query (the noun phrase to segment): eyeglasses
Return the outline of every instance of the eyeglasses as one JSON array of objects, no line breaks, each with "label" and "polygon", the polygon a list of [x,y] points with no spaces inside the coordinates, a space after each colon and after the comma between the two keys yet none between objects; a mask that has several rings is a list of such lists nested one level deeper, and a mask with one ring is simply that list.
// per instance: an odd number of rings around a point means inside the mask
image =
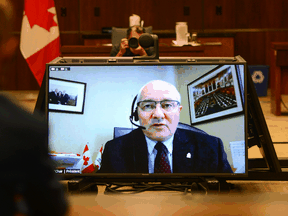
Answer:
[{"label": "eyeglasses", "polygon": [[146,100],[148,101],[141,101],[137,103],[137,107],[138,105],[142,110],[146,112],[150,112],[155,109],[157,104],[160,103],[162,109],[168,112],[170,112],[174,110],[179,104],[180,106],[180,102],[175,100],[170,100],[156,101],[152,101]]}]

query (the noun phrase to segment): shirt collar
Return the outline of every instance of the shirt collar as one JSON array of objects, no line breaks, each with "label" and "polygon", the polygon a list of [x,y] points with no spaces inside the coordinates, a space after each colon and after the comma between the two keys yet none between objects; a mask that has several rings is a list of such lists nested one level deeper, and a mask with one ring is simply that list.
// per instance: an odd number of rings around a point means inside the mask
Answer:
[{"label": "shirt collar", "polygon": [[[151,155],[154,149],[154,148],[158,141],[156,141],[152,140],[145,135],[145,137],[147,145],[149,155]],[[166,141],[162,141],[162,142],[166,147],[167,148],[169,153],[172,154],[173,145],[174,135],[173,133],[173,136],[167,140]]]}]

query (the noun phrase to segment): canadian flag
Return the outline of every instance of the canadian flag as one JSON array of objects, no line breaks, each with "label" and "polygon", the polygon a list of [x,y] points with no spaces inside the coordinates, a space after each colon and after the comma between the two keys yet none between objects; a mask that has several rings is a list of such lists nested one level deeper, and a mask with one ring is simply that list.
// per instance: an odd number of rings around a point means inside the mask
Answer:
[{"label": "canadian flag", "polygon": [[95,171],[95,170],[92,160],[91,153],[88,147],[88,144],[86,144],[84,149],[82,157],[83,161],[82,170],[81,168],[82,173],[91,173]]},{"label": "canadian flag", "polygon": [[24,7],[24,11],[22,23],[20,43],[20,48],[21,52],[28,64],[40,87],[45,73],[45,69],[46,63],[48,63],[60,55],[60,41],[58,24],[54,2],[53,0],[43,0],[39,1],[33,0],[25,0]]},{"label": "canadian flag", "polygon": [[101,166],[102,158],[103,146],[101,146],[101,147],[95,161],[95,165],[97,166],[98,170],[99,170]]}]

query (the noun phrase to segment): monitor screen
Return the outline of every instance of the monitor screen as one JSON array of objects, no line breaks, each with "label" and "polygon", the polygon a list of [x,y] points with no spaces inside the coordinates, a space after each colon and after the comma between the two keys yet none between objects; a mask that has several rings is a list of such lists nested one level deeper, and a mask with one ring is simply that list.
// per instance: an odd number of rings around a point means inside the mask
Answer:
[{"label": "monitor screen", "polygon": [[[246,111],[245,101],[246,85],[245,81],[246,71],[246,61],[220,62],[207,60],[198,62],[176,61],[170,60],[148,63],[143,62],[133,63],[62,63],[53,63],[47,64],[46,73],[46,107],[48,122],[49,136],[48,140],[51,159],[57,163],[55,172],[67,175],[89,175],[105,177],[114,176],[144,176],[148,178],[158,175],[164,178],[173,178],[173,176],[232,176],[247,175],[247,162]],[[157,149],[158,144],[163,147]]]}]

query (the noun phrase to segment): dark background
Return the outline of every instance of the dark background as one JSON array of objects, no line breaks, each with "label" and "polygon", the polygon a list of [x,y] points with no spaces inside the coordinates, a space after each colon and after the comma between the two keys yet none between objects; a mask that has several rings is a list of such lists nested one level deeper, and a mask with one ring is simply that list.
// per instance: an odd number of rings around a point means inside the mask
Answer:
[{"label": "dark background", "polygon": [[[129,16],[134,13],[139,15],[144,21],[144,26],[153,26],[153,30],[166,30],[175,31],[175,22],[184,21],[188,22],[189,32],[226,33],[232,33],[235,35],[234,40],[235,55],[241,55],[248,63],[248,65],[269,65],[270,61],[269,57],[270,45],[271,41],[288,41],[288,0],[175,0],[71,0],[54,0],[60,29],[60,33],[61,45],[84,45],[82,34],[100,34],[103,27],[128,27],[129,23]],[[39,87],[19,49],[9,70],[2,90],[38,90]],[[24,0],[11,0],[14,4],[16,8],[15,21],[13,28],[13,34],[20,39],[20,35],[23,12]]]}]

